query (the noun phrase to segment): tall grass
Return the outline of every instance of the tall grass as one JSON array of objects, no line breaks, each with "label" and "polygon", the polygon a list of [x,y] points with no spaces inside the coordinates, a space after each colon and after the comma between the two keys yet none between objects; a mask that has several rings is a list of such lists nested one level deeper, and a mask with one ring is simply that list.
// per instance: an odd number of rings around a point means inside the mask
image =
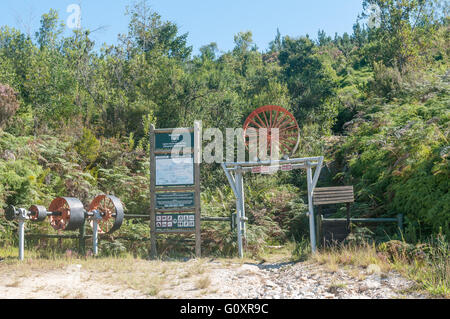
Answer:
[{"label": "tall grass", "polygon": [[336,270],[342,265],[348,266],[363,267],[365,268],[373,264],[378,265],[383,273],[387,273],[393,270],[416,283],[413,289],[417,291],[430,294],[433,297],[450,298],[450,256],[449,243],[441,233],[437,237],[429,239],[427,242],[414,245],[409,244],[403,241],[392,241],[378,245],[374,243],[364,242],[356,244],[337,245],[330,247],[320,249],[317,254],[310,255],[309,260],[326,266],[331,270]]}]

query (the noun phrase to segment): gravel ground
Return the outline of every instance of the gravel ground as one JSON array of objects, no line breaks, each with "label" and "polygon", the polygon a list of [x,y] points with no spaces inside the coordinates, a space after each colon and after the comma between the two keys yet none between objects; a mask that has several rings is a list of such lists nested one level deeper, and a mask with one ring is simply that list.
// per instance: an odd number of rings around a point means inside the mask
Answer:
[{"label": "gravel ground", "polygon": [[228,284],[237,286],[232,296],[236,298],[291,299],[380,299],[403,298],[425,298],[425,296],[415,293],[405,294],[401,292],[411,287],[414,283],[403,278],[399,274],[391,273],[386,275],[376,272],[360,269],[358,278],[349,275],[346,271],[340,270],[332,272],[318,265],[301,263],[291,264],[280,264],[244,265],[229,277]]},{"label": "gravel ground", "polygon": [[[330,271],[319,265],[308,263],[274,263],[252,264],[227,263],[215,261],[202,262],[203,273],[186,278],[182,274],[185,269],[195,267],[197,261],[193,260],[181,264],[174,273],[168,274],[157,295],[150,295],[121,283],[113,284],[107,283],[100,276],[77,265],[71,265],[64,269],[29,273],[24,277],[17,276],[13,273],[0,272],[0,298],[19,298],[32,299],[36,298],[105,299],[174,298],[198,299],[205,298],[256,299],[380,299],[401,298],[426,298],[426,296],[416,293],[404,293],[414,283],[395,273],[382,274],[375,268],[363,269],[354,268],[351,276],[348,270],[339,269],[335,271]],[[112,272],[108,276],[115,276]]]}]

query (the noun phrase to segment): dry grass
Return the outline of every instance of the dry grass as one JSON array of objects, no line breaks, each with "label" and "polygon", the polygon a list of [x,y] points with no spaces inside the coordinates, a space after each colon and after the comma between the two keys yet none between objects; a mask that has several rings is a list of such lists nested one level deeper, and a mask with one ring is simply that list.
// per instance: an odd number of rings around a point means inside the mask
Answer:
[{"label": "dry grass", "polygon": [[[26,251],[25,260],[21,262],[17,260],[17,251],[15,257],[13,251],[0,249],[0,255],[6,257],[4,261],[0,263],[0,273],[11,274],[13,278],[19,278],[22,280],[37,273],[41,273],[43,268],[47,271],[56,270],[66,270],[68,266],[75,264],[82,265],[84,280],[97,280],[110,285],[118,285],[122,287],[137,290],[144,294],[149,296],[163,298],[171,295],[163,291],[167,288],[174,287],[174,283],[179,283],[181,278],[190,278],[194,281],[198,275],[206,275],[195,284],[202,289],[208,287],[210,283],[206,274],[210,271],[211,265],[207,264],[207,259],[194,259],[187,261],[178,261],[148,260],[136,258],[130,255],[119,258],[110,257],[102,258],[67,258],[63,256],[54,255],[49,258],[39,258],[37,253],[32,251]],[[64,298],[83,298],[81,291],[78,295],[68,294],[61,296]],[[18,287],[21,281],[18,279],[9,283],[6,287]]]},{"label": "dry grass", "polygon": [[7,287],[13,287],[15,288],[19,287],[21,283],[21,279],[15,279],[15,280],[5,285]]},{"label": "dry grass", "polygon": [[[153,297],[166,298],[170,296],[167,292],[162,291],[172,288],[184,278],[194,278],[199,275],[205,274],[210,270],[205,259],[195,259],[187,262],[175,261],[148,260],[136,259],[132,257],[117,259],[112,258],[104,259],[95,259],[90,261],[86,261],[82,268],[99,271],[103,272],[103,276],[108,283],[115,284],[120,284]],[[198,289],[206,289],[210,284],[210,278],[206,275],[194,283]]]},{"label": "dry grass", "polygon": [[209,287],[211,283],[211,280],[209,276],[204,276],[195,282],[195,287],[198,289],[205,289]]},{"label": "dry grass", "polygon": [[[322,250],[312,255],[308,261],[315,262],[324,266],[331,271],[336,271],[344,265],[349,275],[361,281],[375,271],[379,271],[381,277],[385,278],[390,271],[396,271],[404,277],[414,281],[417,284],[411,289],[424,293],[428,293],[437,297],[450,298],[449,280],[450,276],[450,260],[433,263],[428,263],[418,260],[408,260],[405,258],[397,258],[393,261],[377,253],[375,245],[366,244],[361,246],[344,246],[331,248]],[[436,274],[437,271],[441,271],[438,277]],[[362,267],[365,271],[361,272]]]},{"label": "dry grass", "polygon": [[341,265],[348,266],[367,267],[370,265],[376,265],[380,268],[381,272],[389,272],[392,268],[391,264],[385,260],[382,259],[378,256],[374,246],[369,245],[365,245],[360,247],[354,246],[336,247],[325,250],[323,250],[312,255],[310,260],[326,266],[329,270],[336,271]]}]

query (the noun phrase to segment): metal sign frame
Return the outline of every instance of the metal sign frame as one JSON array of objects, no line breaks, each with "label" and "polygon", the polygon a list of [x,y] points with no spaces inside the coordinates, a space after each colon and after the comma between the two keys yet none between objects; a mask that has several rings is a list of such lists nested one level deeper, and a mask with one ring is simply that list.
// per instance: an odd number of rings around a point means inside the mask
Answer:
[{"label": "metal sign frame", "polygon": [[[151,243],[150,252],[150,258],[157,258],[157,251],[156,236],[159,234],[177,234],[184,233],[195,234],[195,253],[197,257],[201,257],[201,224],[200,184],[201,132],[201,123],[196,121],[193,128],[176,128],[158,129],[152,124],[150,128],[150,239]],[[176,130],[178,131],[182,130],[190,133],[194,133],[194,144],[191,150],[193,157],[193,161],[194,185],[174,185],[156,186],[156,157],[163,155],[171,155],[173,148],[168,148],[156,149],[156,134],[170,134]],[[171,216],[174,214],[195,213],[195,226],[192,228],[182,228],[176,229],[172,228],[165,230],[156,227],[156,220],[157,212],[159,216],[165,213]],[[194,205],[189,205],[189,207],[158,208],[156,204],[156,193],[189,193],[194,192]]]},{"label": "metal sign frame", "polygon": [[[236,220],[238,236],[238,247],[239,257],[243,259],[243,241],[246,237],[246,228],[245,205],[244,182],[243,175],[248,172],[259,173],[270,173],[277,170],[306,169],[307,173],[308,203],[311,247],[313,253],[316,253],[316,241],[315,224],[313,204],[313,195],[321,170],[323,163],[323,156],[318,157],[296,158],[292,159],[272,161],[250,162],[230,162],[222,163],[222,167],[226,175],[230,185],[236,198],[236,205],[237,209]],[[311,170],[315,168],[314,174]],[[254,169],[259,167],[262,169]]]}]

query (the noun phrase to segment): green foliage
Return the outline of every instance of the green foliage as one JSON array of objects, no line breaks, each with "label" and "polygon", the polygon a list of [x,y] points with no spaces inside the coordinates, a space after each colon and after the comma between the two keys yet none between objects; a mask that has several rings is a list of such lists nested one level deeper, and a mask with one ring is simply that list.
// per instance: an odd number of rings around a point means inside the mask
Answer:
[{"label": "green foliage", "polygon": [[[26,207],[32,204],[48,205],[55,196],[78,196],[86,205],[97,193],[110,193],[120,197],[129,214],[145,214],[149,208],[149,126],[154,123],[158,128],[191,126],[194,120],[201,120],[204,128],[238,128],[255,108],[271,103],[292,110],[301,128],[301,139],[296,156],[325,156],[327,166],[319,183],[329,185],[337,183],[355,184],[357,199],[353,212],[359,216],[378,217],[405,215],[405,238],[414,243],[440,231],[449,236],[449,135],[448,13],[438,7],[436,1],[364,0],[364,8],[376,3],[382,12],[379,28],[370,28],[357,21],[351,34],[328,36],[321,30],[316,41],[306,37],[294,38],[277,33],[267,52],[261,52],[253,42],[251,30],[235,34],[235,49],[221,53],[214,42],[202,47],[198,56],[192,56],[192,48],[187,45],[187,34],[179,34],[178,26],[151,10],[148,1],[141,1],[127,9],[130,19],[127,35],[121,35],[117,45],[105,45],[96,52],[90,31],[82,29],[63,37],[57,12],[52,10],[42,16],[40,28],[33,39],[16,29],[5,26],[0,28],[0,102],[0,154],[0,208],[9,203]],[[300,243],[296,254],[301,258],[309,231],[304,200],[305,174],[299,171],[268,176],[250,177],[246,186],[246,209],[249,220],[247,249],[256,255],[265,244],[283,244],[290,240]],[[202,164],[202,211],[207,216],[229,216],[235,209],[235,200],[219,165]],[[236,235],[226,223],[205,222],[203,230],[204,250],[213,254],[230,255],[236,251]],[[125,222],[119,233],[143,239],[135,243],[123,241],[121,245],[138,254],[145,254],[148,224],[140,222]],[[13,225],[1,223],[0,239],[5,240]],[[120,253],[122,248],[105,243],[105,252]]]},{"label": "green foliage", "polygon": [[126,256],[127,250],[124,244],[119,240],[114,240],[116,241],[101,241],[99,245],[99,251],[101,256],[105,256],[122,257]]},{"label": "green foliage", "polygon": [[336,76],[335,72],[329,64],[322,60],[317,48],[313,42],[307,38],[292,39],[285,36],[279,58],[294,106],[295,115],[306,123],[318,120],[324,124],[325,130],[332,126],[335,115],[335,108],[330,99],[335,95],[336,81]]},{"label": "green foliage", "polygon": [[424,242],[414,245],[399,241],[391,241],[380,244],[377,248],[379,255],[393,263],[397,263],[406,262],[410,265],[408,269],[411,277],[418,282],[419,287],[437,296],[449,296],[450,290],[450,251],[448,239],[440,233]]},{"label": "green foliage", "polygon": [[16,97],[16,94],[12,88],[7,85],[0,84],[0,128],[1,130],[4,126],[16,112],[19,108],[19,104]]},{"label": "green foliage", "polygon": [[[436,13],[440,1],[430,0],[431,1],[411,0],[406,1],[400,0],[364,0],[363,5],[364,9],[368,9],[374,5],[378,8],[379,12],[375,26],[370,31],[369,36],[372,40],[366,47],[366,51],[372,61],[382,61],[385,66],[392,67],[396,67],[401,73],[406,72],[409,68],[414,67],[426,61],[430,57],[423,53],[430,49],[432,39],[436,33],[437,19]],[[367,18],[367,14],[362,16]]]},{"label": "green foliage", "polygon": [[[448,140],[448,111],[445,106],[449,100],[448,91],[437,90],[424,104],[419,101],[399,105],[395,103],[368,108],[351,126],[349,137],[339,150],[338,157],[347,162],[349,169],[346,178],[357,186],[359,199],[367,201],[377,208],[379,215],[393,215],[403,212],[407,225],[417,222],[421,224],[423,234],[437,233],[440,226],[450,224],[448,185],[450,171],[447,152]],[[448,87],[448,81],[441,84]],[[448,234],[448,226],[443,233]]]},{"label": "green foliage", "polygon": [[345,245],[364,245],[368,243],[372,243],[374,240],[374,234],[369,228],[365,227],[359,227],[355,225],[351,225],[351,231],[349,235],[347,237],[344,242]]},{"label": "green foliage", "polygon": [[311,253],[311,246],[308,240],[303,239],[299,241],[295,241],[294,250],[293,248],[292,255],[292,259],[295,261],[303,261],[307,260]]},{"label": "green foliage", "polygon": [[74,144],[74,147],[77,152],[83,159],[84,163],[93,163],[96,159],[99,153],[100,143],[90,129],[83,128],[83,133],[79,140]]},{"label": "green foliage", "polygon": [[131,17],[129,27],[129,31],[128,40],[138,49],[147,52],[155,50],[170,57],[183,60],[187,59],[191,53],[192,47],[186,46],[188,33],[178,36],[178,26],[172,22],[166,21],[162,22],[160,14],[151,11],[148,1],[139,1],[127,10],[127,14]]}]

